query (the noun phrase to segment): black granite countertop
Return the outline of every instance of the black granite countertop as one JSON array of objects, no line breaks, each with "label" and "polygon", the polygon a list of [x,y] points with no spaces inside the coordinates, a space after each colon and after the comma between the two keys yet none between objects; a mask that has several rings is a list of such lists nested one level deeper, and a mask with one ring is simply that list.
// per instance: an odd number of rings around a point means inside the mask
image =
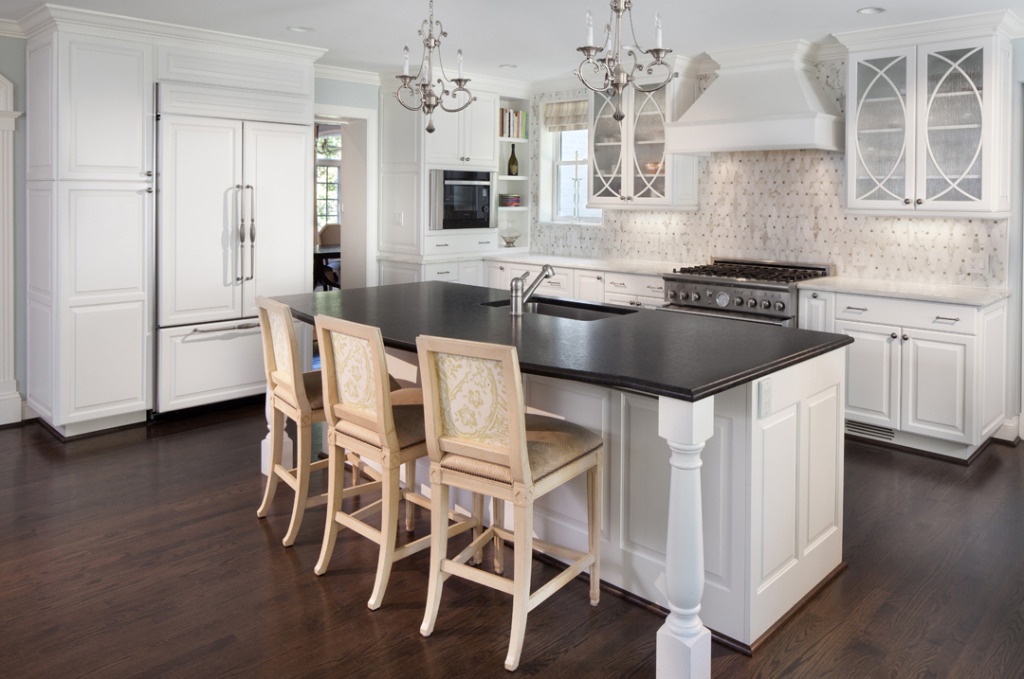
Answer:
[{"label": "black granite countertop", "polygon": [[851,343],[852,339],[844,335],[777,327],[773,325],[646,309],[591,321],[585,321],[530,313],[513,320],[507,306],[489,307],[482,303],[509,298],[507,291],[445,282],[426,282],[276,297],[291,307],[296,318],[311,323],[317,313],[380,327],[386,346],[415,351],[416,336],[423,334],[516,345],[522,372],[592,383],[656,396],[663,395],[687,401],[699,400]]}]

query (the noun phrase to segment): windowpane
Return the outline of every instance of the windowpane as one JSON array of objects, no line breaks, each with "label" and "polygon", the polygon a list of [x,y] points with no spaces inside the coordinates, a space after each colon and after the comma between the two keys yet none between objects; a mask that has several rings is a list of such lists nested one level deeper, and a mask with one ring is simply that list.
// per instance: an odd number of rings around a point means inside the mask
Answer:
[{"label": "windowpane", "polygon": [[600,209],[587,209],[586,204],[588,196],[587,157],[589,142],[589,133],[586,129],[557,132],[557,156],[555,160],[554,175],[555,179],[553,215],[555,219],[599,219],[601,215]]}]

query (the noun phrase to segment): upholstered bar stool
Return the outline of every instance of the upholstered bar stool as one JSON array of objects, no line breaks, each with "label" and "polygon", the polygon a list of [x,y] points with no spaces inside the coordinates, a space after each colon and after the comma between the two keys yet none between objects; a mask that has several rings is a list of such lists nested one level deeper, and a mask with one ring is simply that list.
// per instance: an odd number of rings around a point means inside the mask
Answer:
[{"label": "upholstered bar stool", "polygon": [[[306,508],[326,503],[326,493],[309,497],[309,484],[311,473],[327,467],[327,460],[311,461],[311,430],[314,423],[325,421],[320,371],[301,371],[300,356],[291,313],[287,305],[262,297],[256,297],[261,332],[270,411],[271,461],[263,499],[256,515],[261,518],[266,516],[277,489],[278,481],[283,480],[295,493],[291,520],[282,544],[291,546],[297,536]],[[282,465],[282,451],[285,416],[295,421],[297,438],[295,467],[287,468]]]},{"label": "upholstered bar stool", "polygon": [[[327,518],[321,552],[314,570],[319,576],[325,573],[334,550],[339,527],[347,527],[380,545],[374,588],[367,606],[376,610],[381,604],[394,562],[429,547],[429,534],[396,548],[400,500],[406,500],[405,529],[413,531],[416,505],[430,510],[430,500],[416,491],[415,462],[427,454],[424,432],[422,392],[418,387],[391,391],[382,338],[378,328],[318,315],[315,324],[321,355],[323,398],[328,426],[329,474]],[[344,465],[347,454],[358,456],[371,464],[371,480],[344,487]],[[347,512],[342,509],[347,498],[380,492],[380,498]],[[457,533],[476,527],[478,523],[467,516],[444,514],[459,521],[450,530]],[[380,514],[379,527],[368,522],[367,517]],[[353,476],[361,476],[359,466],[353,463]],[[403,488],[400,471],[404,464],[406,480]]]},{"label": "upholstered bar stool", "polygon": [[[461,488],[513,504],[513,531],[504,530],[499,510],[488,528],[454,558],[448,558],[448,533],[442,513],[433,514],[429,580],[426,610],[420,633],[427,637],[432,633],[438,613],[443,581],[455,575],[513,595],[511,635],[505,666],[510,671],[518,668],[528,613],[589,566],[591,605],[599,601],[599,559],[603,438],[581,426],[551,417],[526,414],[516,347],[424,336],[416,339],[424,393],[425,430],[430,460],[431,496],[436,507],[447,506],[450,488]],[[584,472],[587,476],[588,547],[586,553],[533,538],[533,513],[535,500]],[[499,553],[502,540],[511,540],[514,547],[513,577],[503,577],[501,559],[496,559],[496,574],[466,564],[492,538]],[[531,594],[532,553],[535,549],[570,563],[565,569]]]}]

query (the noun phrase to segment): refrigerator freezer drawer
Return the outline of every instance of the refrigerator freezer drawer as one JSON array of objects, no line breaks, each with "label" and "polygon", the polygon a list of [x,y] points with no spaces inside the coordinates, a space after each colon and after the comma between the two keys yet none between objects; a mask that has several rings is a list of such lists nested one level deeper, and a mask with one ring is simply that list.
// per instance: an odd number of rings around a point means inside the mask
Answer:
[{"label": "refrigerator freezer drawer", "polygon": [[157,348],[158,360],[157,383],[157,412],[164,412],[263,393],[266,389],[260,332],[255,318],[225,322],[193,325],[158,330]]}]

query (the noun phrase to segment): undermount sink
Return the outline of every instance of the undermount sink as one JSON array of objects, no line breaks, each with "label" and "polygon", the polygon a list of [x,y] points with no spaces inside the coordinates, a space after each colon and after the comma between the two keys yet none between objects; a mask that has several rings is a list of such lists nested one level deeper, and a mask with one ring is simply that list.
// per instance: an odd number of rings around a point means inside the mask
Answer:
[{"label": "undermount sink", "polygon": [[[524,303],[523,308],[524,314],[538,314],[584,321],[591,321],[634,313],[638,310],[619,307],[595,305],[577,301],[551,298],[533,298],[532,300]],[[509,307],[510,301],[509,299],[486,302],[482,305],[493,307]]]}]

